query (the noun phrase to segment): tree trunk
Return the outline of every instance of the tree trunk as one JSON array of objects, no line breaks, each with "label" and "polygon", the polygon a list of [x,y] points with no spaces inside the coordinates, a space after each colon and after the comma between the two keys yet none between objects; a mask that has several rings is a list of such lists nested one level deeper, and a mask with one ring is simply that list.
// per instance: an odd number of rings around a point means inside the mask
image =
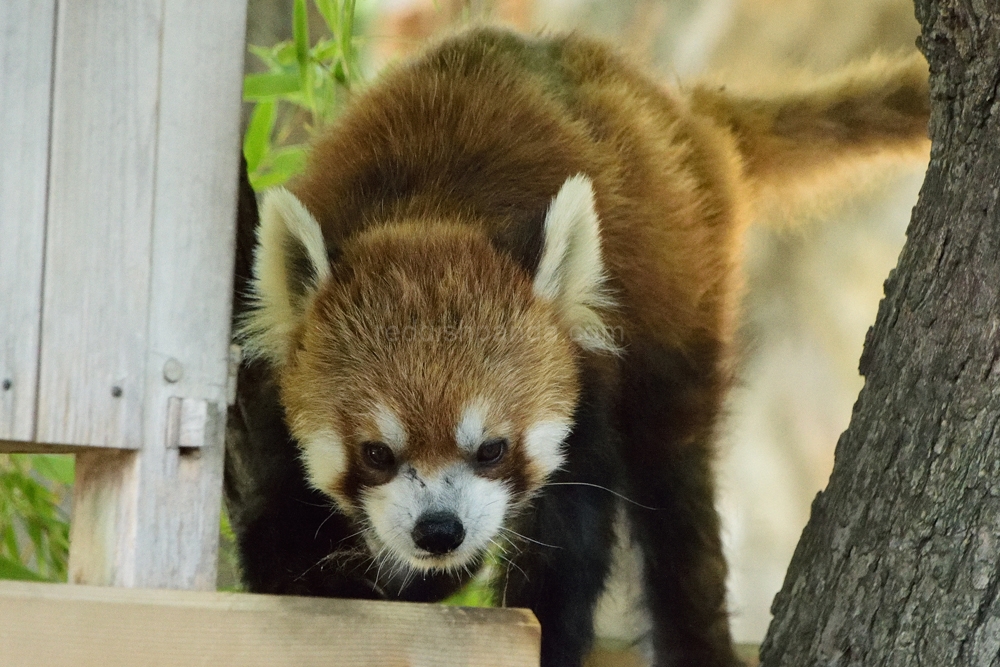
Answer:
[{"label": "tree trunk", "polygon": [[1000,665],[1000,417],[1000,99],[1000,11],[991,0],[916,0],[916,14],[922,25],[921,47],[931,65],[931,161],[897,266],[885,284],[885,296],[861,358],[860,369],[866,380],[848,428],[837,444],[835,465],[827,490],[818,495],[781,589],[772,606],[774,618],[761,651],[762,667],[828,665],[922,665],[935,667]]}]

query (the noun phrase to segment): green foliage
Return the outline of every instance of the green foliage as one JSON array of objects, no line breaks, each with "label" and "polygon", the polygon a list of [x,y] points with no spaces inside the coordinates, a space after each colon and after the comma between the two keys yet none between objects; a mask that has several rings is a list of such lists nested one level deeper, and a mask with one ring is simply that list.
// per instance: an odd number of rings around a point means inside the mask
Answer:
[{"label": "green foliage", "polygon": [[245,76],[243,93],[244,100],[255,103],[243,144],[251,184],[256,191],[282,184],[303,169],[305,162],[305,140],[315,131],[331,121],[343,106],[352,87],[361,82],[355,34],[355,0],[314,0],[315,7],[322,18],[329,35],[310,46],[309,15],[306,0],[293,0],[293,39],[268,47],[250,46],[249,50],[267,66],[268,72]]},{"label": "green foliage", "polygon": [[61,507],[73,487],[74,459],[71,455],[12,455],[0,455],[0,579],[14,579],[48,581],[66,581],[69,540],[69,517]]},{"label": "green foliage", "polygon": [[235,534],[232,528],[225,505],[223,505],[220,520],[220,536],[218,558],[217,590],[231,592],[240,592],[244,591],[240,575],[240,568]]},{"label": "green foliage", "polygon": [[460,590],[442,602],[450,606],[475,607],[485,607],[496,606],[490,581],[492,576],[492,567],[488,566],[485,570]]}]

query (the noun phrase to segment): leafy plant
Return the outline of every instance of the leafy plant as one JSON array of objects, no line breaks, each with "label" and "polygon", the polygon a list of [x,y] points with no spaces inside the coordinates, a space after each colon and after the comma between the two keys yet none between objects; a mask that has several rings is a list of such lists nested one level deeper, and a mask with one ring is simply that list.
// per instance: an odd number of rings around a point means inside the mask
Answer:
[{"label": "leafy plant", "polygon": [[61,506],[73,487],[74,459],[71,455],[39,455],[11,454],[0,456],[0,578],[45,581],[66,581],[69,540],[69,517]]},{"label": "leafy plant", "polygon": [[293,0],[293,38],[270,47],[250,46],[249,50],[267,66],[268,72],[245,76],[243,99],[255,103],[243,144],[251,185],[257,190],[281,184],[303,169],[305,161],[304,139],[336,117],[352,87],[362,81],[355,42],[355,0],[313,0],[330,34],[310,46],[308,8],[305,0]]},{"label": "leafy plant", "polygon": [[[47,455],[13,454],[0,456],[0,579],[39,581],[65,581],[67,576],[70,518],[64,507],[73,487],[75,467],[73,455]],[[241,591],[237,575],[238,569],[234,535],[224,508],[220,520],[220,545],[219,558],[221,590]]]},{"label": "leafy plant", "polygon": [[224,503],[220,516],[220,532],[219,549],[217,557],[217,591],[240,592],[244,590],[240,577],[240,567],[235,534],[232,528],[225,505]]},{"label": "leafy plant", "polygon": [[498,566],[499,558],[491,554],[483,571],[478,574],[461,589],[445,600],[443,604],[451,606],[476,607],[485,607],[496,606],[491,581]]}]

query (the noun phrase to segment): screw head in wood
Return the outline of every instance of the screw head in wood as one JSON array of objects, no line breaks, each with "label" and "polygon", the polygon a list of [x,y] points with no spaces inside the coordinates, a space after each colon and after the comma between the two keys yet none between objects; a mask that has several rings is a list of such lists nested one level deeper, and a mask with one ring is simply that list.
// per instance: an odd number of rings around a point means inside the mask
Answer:
[{"label": "screw head in wood", "polygon": [[4,379],[2,382],[2,390],[7,391],[11,389],[13,384],[11,379]]},{"label": "screw head in wood", "polygon": [[183,366],[176,358],[170,358],[165,363],[163,370],[163,375],[165,380],[170,383],[177,383],[183,376]]},{"label": "screw head in wood", "polygon": [[116,385],[112,387],[111,391],[111,395],[116,398],[122,397],[123,391],[121,387]]}]

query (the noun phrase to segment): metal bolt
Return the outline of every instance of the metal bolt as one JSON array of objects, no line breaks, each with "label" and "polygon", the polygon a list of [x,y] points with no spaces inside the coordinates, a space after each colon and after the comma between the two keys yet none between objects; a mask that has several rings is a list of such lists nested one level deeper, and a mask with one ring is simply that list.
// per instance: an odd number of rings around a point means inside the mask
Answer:
[{"label": "metal bolt", "polygon": [[177,383],[183,376],[183,366],[176,358],[170,358],[165,363],[163,370],[163,375],[165,380],[170,383]]},{"label": "metal bolt", "polygon": [[121,387],[116,385],[112,387],[111,391],[111,395],[116,398],[122,397],[123,391]]},{"label": "metal bolt", "polygon": [[2,383],[2,389],[5,391],[11,390],[13,383],[11,379],[4,379]]}]

